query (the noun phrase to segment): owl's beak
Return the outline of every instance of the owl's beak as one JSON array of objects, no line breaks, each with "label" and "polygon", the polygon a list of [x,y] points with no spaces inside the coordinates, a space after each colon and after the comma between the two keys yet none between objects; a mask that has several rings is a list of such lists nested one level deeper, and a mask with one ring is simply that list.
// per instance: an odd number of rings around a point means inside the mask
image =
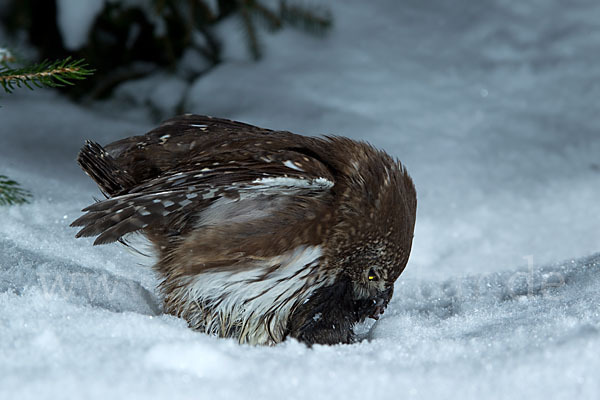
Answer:
[{"label": "owl's beak", "polygon": [[384,313],[385,307],[386,306],[380,305],[376,305],[375,309],[373,311],[369,316],[369,318],[371,318],[375,320],[378,320],[380,315]]},{"label": "owl's beak", "polygon": [[373,305],[372,311],[368,317],[378,321],[380,315],[384,313],[384,311],[392,297],[393,293],[393,286],[379,293],[377,297],[373,299]]}]

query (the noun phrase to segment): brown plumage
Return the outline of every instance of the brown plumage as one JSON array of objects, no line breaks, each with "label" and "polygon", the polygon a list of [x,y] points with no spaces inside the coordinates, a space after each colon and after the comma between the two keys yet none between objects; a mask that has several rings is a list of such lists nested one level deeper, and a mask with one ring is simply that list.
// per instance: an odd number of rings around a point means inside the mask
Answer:
[{"label": "brown plumage", "polygon": [[143,136],[127,138],[103,147],[88,141],[79,154],[78,163],[108,198],[83,209],[86,213],[71,225],[83,227],[76,236],[98,236],[94,244],[114,242],[133,232],[145,233],[155,247],[158,257],[155,267],[162,279],[161,287],[166,311],[186,319],[191,327],[210,334],[236,338],[242,343],[275,344],[290,336],[307,343],[348,343],[354,341],[353,325],[367,317],[378,318],[392,296],[394,282],[405,268],[411,248],[416,212],[416,193],[411,179],[400,162],[367,144],[340,137],[311,138],[282,131],[273,131],[233,121],[194,115],[185,115],[170,120]]}]

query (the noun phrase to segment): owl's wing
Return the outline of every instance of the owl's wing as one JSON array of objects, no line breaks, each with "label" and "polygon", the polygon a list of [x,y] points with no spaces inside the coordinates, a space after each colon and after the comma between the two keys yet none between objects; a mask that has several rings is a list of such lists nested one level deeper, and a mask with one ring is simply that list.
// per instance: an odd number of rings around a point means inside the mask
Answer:
[{"label": "owl's wing", "polygon": [[305,219],[307,215],[317,215],[331,198],[331,189],[335,184],[333,176],[321,162],[299,147],[291,150],[281,149],[274,152],[238,150],[219,154],[218,161],[208,153],[202,157],[197,157],[191,165],[181,165],[177,172],[166,173],[130,188],[127,192],[84,208],[85,214],[70,225],[84,227],[78,232],[77,237],[99,235],[93,244],[102,244],[116,241],[129,233],[142,230],[157,231],[162,234],[176,236],[205,225],[240,223],[258,218],[272,218],[277,212],[284,216],[282,222],[292,223]]},{"label": "owl's wing", "polygon": [[[150,131],[144,135],[125,138],[109,144],[104,147],[105,152],[113,158],[116,165],[127,171],[133,180],[139,183],[156,177],[161,174],[178,169],[181,165],[198,162],[197,158],[213,157],[213,163],[220,154],[229,152],[231,148],[243,148],[249,145],[260,143],[262,139],[276,132],[270,130],[235,121],[199,115],[187,114],[164,121],[160,126]],[[278,144],[285,140],[285,134],[279,132],[275,134]]]}]

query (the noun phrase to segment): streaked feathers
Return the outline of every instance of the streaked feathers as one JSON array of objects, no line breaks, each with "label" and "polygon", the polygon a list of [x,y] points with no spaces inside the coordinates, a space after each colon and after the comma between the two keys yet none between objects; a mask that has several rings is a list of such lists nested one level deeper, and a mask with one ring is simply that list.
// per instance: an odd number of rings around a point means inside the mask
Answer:
[{"label": "streaked feathers", "polygon": [[[82,227],[77,236],[97,236],[94,245],[123,240],[124,236],[136,232],[143,233],[153,244],[159,256],[155,269],[161,274],[166,311],[185,318],[191,327],[210,334],[236,338],[242,343],[273,344],[292,336],[308,343],[335,343],[352,341],[352,325],[368,316],[378,317],[389,301],[394,282],[405,267],[410,251],[415,220],[416,196],[412,181],[401,164],[383,152],[363,143],[340,137],[310,138],[282,131],[273,131],[237,122],[195,115],[185,115],[170,120],[145,135],[123,139],[103,147],[87,141],[78,158],[79,164],[109,198],[90,205],[72,225]],[[366,273],[374,268],[379,271],[369,279]]]}]

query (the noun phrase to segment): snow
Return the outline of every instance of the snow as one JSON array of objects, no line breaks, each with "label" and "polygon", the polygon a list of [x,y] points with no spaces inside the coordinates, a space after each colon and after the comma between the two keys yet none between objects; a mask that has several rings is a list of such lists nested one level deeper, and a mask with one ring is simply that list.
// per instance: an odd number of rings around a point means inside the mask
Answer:
[{"label": "snow", "polygon": [[[328,398],[367,399],[428,398],[495,399],[519,397],[537,399],[599,398],[600,392],[600,254],[600,165],[598,56],[600,3],[584,0],[564,6],[560,0],[488,0],[477,2],[348,0],[332,4],[336,27],[326,39],[313,38],[289,29],[272,36],[262,35],[267,60],[254,64],[229,47],[228,62],[192,84],[183,103],[186,111],[211,114],[305,134],[339,134],[368,141],[401,159],[415,180],[420,201],[412,256],[396,287],[394,298],[380,321],[360,328],[367,340],[351,346],[315,346],[312,350],[292,340],[270,348],[246,346],[192,332],[182,320],[162,314],[150,259],[133,254],[117,245],[91,247],[92,239],[74,239],[75,230],[67,226],[100,193],[73,161],[85,138],[105,143],[149,130],[155,125],[138,103],[126,108],[116,101],[86,109],[49,91],[21,92],[2,97],[0,115],[0,171],[33,190],[34,203],[0,210],[0,398],[212,398]],[[156,101],[150,107],[173,107],[178,101],[167,85],[153,93],[145,82],[138,87]],[[236,21],[223,22],[226,43],[237,38]]]},{"label": "snow", "polygon": [[63,41],[65,48],[69,50],[77,50],[85,44],[91,28],[96,18],[104,8],[106,0],[88,0],[84,1],[78,0],[57,0],[57,22]]},{"label": "snow", "polygon": [[12,59],[13,59],[13,56],[11,52],[7,49],[0,47],[0,62],[7,62]]},{"label": "snow", "polygon": [[154,113],[165,119],[176,115],[177,108],[182,100],[188,84],[181,78],[163,73],[155,73],[147,77],[126,82],[118,86],[114,93],[114,101],[135,107],[146,106]]}]

